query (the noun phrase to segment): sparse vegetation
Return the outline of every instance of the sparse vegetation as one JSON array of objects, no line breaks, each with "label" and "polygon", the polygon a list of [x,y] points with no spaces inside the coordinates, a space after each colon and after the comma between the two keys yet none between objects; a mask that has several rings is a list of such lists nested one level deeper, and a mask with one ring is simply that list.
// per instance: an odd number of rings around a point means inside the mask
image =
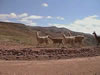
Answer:
[{"label": "sparse vegetation", "polygon": [[5,43],[9,42],[10,45],[10,43],[13,44],[14,43],[28,45],[32,45],[33,46],[37,44],[36,37],[35,33],[38,31],[40,31],[42,36],[48,34],[48,35],[52,35],[54,37],[62,37],[61,33],[66,33],[66,35],[69,35],[68,31],[69,33],[70,31],[72,35],[80,35],[81,34],[85,36],[86,38],[85,37],[85,42],[86,46],[89,45],[95,45],[96,43],[95,39],[92,35],[88,34],[81,33],[75,32],[69,30],[64,28],[50,27],[32,27],[26,26],[23,24],[15,23],[1,22],[0,23],[0,44],[2,41],[2,45],[5,41]]}]

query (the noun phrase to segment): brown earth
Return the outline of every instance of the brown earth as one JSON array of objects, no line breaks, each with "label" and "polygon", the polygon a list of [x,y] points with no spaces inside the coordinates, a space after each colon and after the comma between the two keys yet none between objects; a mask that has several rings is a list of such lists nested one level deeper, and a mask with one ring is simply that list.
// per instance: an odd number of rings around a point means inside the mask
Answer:
[{"label": "brown earth", "polygon": [[70,59],[58,60],[54,60],[38,61],[2,61],[1,59],[0,64],[0,75],[100,75],[100,56],[95,56],[97,57],[92,57],[80,58]]},{"label": "brown earth", "polygon": [[16,47],[9,46],[11,47],[7,46],[9,47],[3,47],[3,45],[0,49],[0,59],[5,60],[52,60],[57,59],[55,60],[62,59],[67,59],[79,57],[88,57],[99,56],[100,54],[100,47],[88,47],[74,48],[36,48],[29,46],[31,47],[26,46],[28,47],[22,46],[14,46]]}]

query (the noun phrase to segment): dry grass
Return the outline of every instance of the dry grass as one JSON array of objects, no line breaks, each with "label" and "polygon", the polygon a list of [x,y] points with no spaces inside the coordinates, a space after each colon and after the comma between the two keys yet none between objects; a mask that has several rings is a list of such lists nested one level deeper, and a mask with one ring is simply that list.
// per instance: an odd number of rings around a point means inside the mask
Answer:
[{"label": "dry grass", "polygon": [[[69,35],[67,33],[71,30],[63,28],[51,27],[35,27],[25,26],[24,24],[5,22],[0,22],[0,42],[3,42],[8,43],[9,41],[9,44],[12,44],[13,42],[18,44],[27,45],[33,45],[31,46],[36,45],[37,41],[36,40],[36,32],[38,31],[42,32],[40,33],[40,37],[42,35],[43,36],[44,35],[48,35],[48,34],[53,36],[54,37],[62,37],[61,33],[66,33],[64,34]],[[89,45],[95,45],[96,43],[96,42],[93,36],[89,34],[85,34],[71,31],[73,36],[78,35],[84,35],[85,37],[85,41],[84,42],[86,46]]]},{"label": "dry grass", "polygon": [[94,57],[82,58],[71,59],[61,60],[56,60],[40,61],[0,61],[0,75],[100,75],[100,56],[96,57]]}]

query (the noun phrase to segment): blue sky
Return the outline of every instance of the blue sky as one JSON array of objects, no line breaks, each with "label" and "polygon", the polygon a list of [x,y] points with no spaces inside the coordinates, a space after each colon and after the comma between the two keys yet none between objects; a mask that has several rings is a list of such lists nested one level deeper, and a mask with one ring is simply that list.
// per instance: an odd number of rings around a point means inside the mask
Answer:
[{"label": "blue sky", "polygon": [[100,33],[99,29],[100,27],[100,0],[0,0],[0,21],[14,22],[18,22],[23,23],[27,25],[36,26],[50,26],[65,27],[72,30],[82,32],[89,33],[93,33],[91,32],[96,31],[99,35]]}]

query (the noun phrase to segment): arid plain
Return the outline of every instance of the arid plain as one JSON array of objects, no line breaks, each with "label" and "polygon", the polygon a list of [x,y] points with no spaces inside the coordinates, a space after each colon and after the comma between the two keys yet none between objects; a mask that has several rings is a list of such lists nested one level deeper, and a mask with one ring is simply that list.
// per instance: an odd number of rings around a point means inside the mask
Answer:
[{"label": "arid plain", "polygon": [[0,75],[100,75],[100,56],[95,56],[97,57],[93,57],[79,58],[71,59],[55,60],[50,60],[40,61],[36,60],[32,61],[5,61],[1,60],[0,63]]}]

